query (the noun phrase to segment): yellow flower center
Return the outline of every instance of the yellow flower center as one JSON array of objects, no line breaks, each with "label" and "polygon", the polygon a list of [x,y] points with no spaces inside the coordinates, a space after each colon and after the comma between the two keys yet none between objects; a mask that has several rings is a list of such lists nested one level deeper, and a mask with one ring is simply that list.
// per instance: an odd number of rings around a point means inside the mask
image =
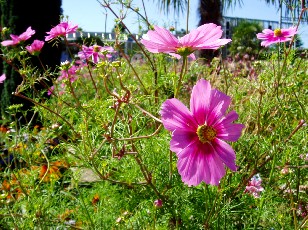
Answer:
[{"label": "yellow flower center", "polygon": [[214,140],[217,134],[215,129],[212,127],[205,125],[201,125],[203,126],[198,126],[197,131],[198,132],[196,132],[198,136],[200,141],[203,143],[210,142]]},{"label": "yellow flower center", "polygon": [[281,29],[275,29],[274,31],[274,35],[277,37],[280,37],[282,34]]},{"label": "yellow flower center", "polygon": [[95,52],[99,52],[100,51],[100,47],[95,45],[93,47],[93,51]]},{"label": "yellow flower center", "polygon": [[182,56],[187,56],[194,52],[194,50],[190,47],[180,47],[176,49],[176,53]]}]

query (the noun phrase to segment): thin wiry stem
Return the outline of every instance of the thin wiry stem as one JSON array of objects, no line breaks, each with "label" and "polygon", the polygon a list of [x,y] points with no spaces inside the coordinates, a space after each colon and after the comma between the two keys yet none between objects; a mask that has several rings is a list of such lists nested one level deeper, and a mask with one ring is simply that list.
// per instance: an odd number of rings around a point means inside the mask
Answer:
[{"label": "thin wiry stem", "polygon": [[152,134],[143,136],[133,137],[125,138],[115,139],[113,140],[120,141],[129,141],[141,139],[144,139],[152,137],[158,134],[162,127],[162,125],[161,123],[158,127]]},{"label": "thin wiry stem", "polygon": [[176,86],[174,94],[174,98],[177,98],[181,87],[183,76],[184,76],[186,72],[187,60],[188,59],[187,56],[183,56],[183,62],[181,71],[177,86]]}]

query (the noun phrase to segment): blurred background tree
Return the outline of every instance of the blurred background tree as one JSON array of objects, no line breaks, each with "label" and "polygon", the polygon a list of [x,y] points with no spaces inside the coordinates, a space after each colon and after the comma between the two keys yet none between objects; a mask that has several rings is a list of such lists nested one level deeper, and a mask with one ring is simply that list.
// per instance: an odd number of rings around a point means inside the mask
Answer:
[{"label": "blurred background tree", "polygon": [[231,55],[239,54],[241,56],[247,54],[252,55],[254,56],[258,54],[262,47],[260,45],[260,41],[256,36],[257,33],[262,32],[263,28],[262,27],[259,23],[255,22],[249,22],[244,20],[238,24],[239,25],[233,28],[232,41],[230,45],[229,50]]},{"label": "blurred background tree", "polygon": [[[61,5],[63,0],[47,0],[43,1],[39,0],[29,0],[25,1],[13,0],[6,0],[4,1],[0,1],[0,28],[8,28],[8,33],[2,33],[1,40],[10,39],[9,34],[14,34],[18,35],[24,32],[30,26],[37,32],[28,41],[30,45],[34,39],[45,40],[46,33],[53,27],[60,23],[60,16],[62,13]],[[0,115],[7,118],[10,116],[6,113],[7,107],[13,104],[24,104],[23,109],[28,110],[32,105],[28,102],[12,95],[16,88],[21,82],[21,78],[19,74],[14,71],[11,66],[4,62],[1,62],[0,67],[0,74],[5,73],[7,78],[3,84],[0,84],[0,101],[1,105],[0,110]],[[53,69],[60,64],[61,50],[61,46],[57,49],[50,44],[46,42],[40,55],[41,60],[45,67]],[[31,60],[35,66],[40,66],[36,57]],[[7,48],[3,47],[1,48],[5,49]]]}]

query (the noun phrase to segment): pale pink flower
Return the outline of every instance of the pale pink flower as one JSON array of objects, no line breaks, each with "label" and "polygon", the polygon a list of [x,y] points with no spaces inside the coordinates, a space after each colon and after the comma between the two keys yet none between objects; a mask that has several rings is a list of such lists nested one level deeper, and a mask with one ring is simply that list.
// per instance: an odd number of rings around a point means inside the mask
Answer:
[{"label": "pale pink flower", "polygon": [[147,31],[147,34],[142,37],[141,42],[150,52],[155,53],[166,53],[171,55],[179,59],[182,56],[188,56],[195,60],[194,51],[204,49],[217,49],[222,46],[230,42],[232,39],[220,39],[222,35],[221,27],[212,23],[208,23],[210,24],[205,24],[193,30],[188,34],[179,39],[174,36],[169,30],[154,25],[154,30]]},{"label": "pale pink flower", "polygon": [[261,32],[263,33],[258,33],[257,36],[258,39],[263,40],[261,43],[262,46],[266,47],[272,44],[283,42],[291,41],[293,36],[297,33],[297,31],[296,27],[291,27],[287,29],[275,29],[274,31],[270,29],[265,29]]},{"label": "pale pink flower", "polygon": [[26,47],[27,51],[31,54],[37,56],[40,52],[43,46],[44,46],[44,42],[39,40],[34,40],[32,44],[27,46]]},{"label": "pale pink flower", "polygon": [[217,90],[212,88],[208,80],[200,79],[193,88],[190,101],[190,110],[181,102],[175,98],[166,100],[162,105],[161,114],[164,127],[168,130],[172,132],[172,139],[170,143],[170,150],[176,153],[178,158],[177,167],[184,183],[190,186],[195,186],[199,184],[203,181],[208,184],[218,185],[221,179],[225,174],[225,165],[235,172],[237,169],[235,162],[236,154],[230,145],[224,141],[237,141],[241,135],[241,132],[245,125],[240,124],[235,124],[232,122],[238,119],[238,115],[234,110],[226,114],[232,98]]},{"label": "pale pink flower", "polygon": [[93,62],[96,63],[98,63],[100,59],[104,60],[105,59],[109,59],[112,57],[111,53],[114,53],[114,49],[113,48],[109,46],[105,46],[103,47],[98,45],[94,45],[89,47],[83,45],[82,47],[82,51],[78,52],[78,56],[82,59],[88,59],[91,57]]},{"label": "pale pink flower", "polygon": [[60,75],[57,80],[60,81],[64,79],[69,79],[71,83],[72,82],[76,81],[78,77],[77,76],[77,71],[79,70],[78,66],[72,65],[74,66],[69,67],[68,69],[64,69],[60,71],[61,75]]},{"label": "pale pink flower", "polygon": [[257,176],[252,177],[247,186],[246,187],[245,191],[243,192],[248,193],[252,195],[256,198],[258,198],[260,197],[260,193],[265,190],[264,189],[261,185],[262,181],[262,179],[260,177],[256,175]]},{"label": "pale pink flower", "polygon": [[78,28],[78,25],[74,25],[68,22],[62,22],[50,30],[50,32],[47,32],[48,36],[45,36],[45,41],[48,41],[53,39],[59,36],[65,37],[68,33],[69,34],[76,32]]},{"label": "pale pink flower", "polygon": [[1,42],[2,46],[11,46],[19,44],[20,42],[28,40],[31,36],[35,34],[35,30],[32,30],[31,27],[28,27],[26,31],[18,36],[19,35],[15,35],[11,34],[10,37],[13,39],[11,40],[6,40]]},{"label": "pale pink flower", "polygon": [[3,84],[6,78],[6,75],[4,74],[3,73],[0,77],[0,85],[2,82]]}]

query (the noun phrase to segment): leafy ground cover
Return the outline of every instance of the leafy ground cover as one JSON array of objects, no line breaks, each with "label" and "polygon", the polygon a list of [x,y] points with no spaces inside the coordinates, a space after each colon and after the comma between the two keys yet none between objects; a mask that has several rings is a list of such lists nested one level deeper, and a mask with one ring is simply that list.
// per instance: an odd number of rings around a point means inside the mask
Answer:
[{"label": "leafy ground cover", "polygon": [[[31,101],[34,105],[35,121],[31,120],[20,126],[18,118],[23,105],[12,105],[8,109],[13,121],[4,120],[1,129],[1,166],[0,225],[2,229],[196,229],[303,229],[307,227],[308,195],[307,173],[308,151],[307,113],[308,97],[307,59],[298,55],[284,43],[276,45],[271,49],[264,49],[258,59],[251,60],[249,56],[234,60],[230,59],[214,58],[209,65],[198,59],[192,61],[184,51],[181,60],[162,53],[151,53],[139,42],[142,60],[133,61],[122,50],[118,42],[107,47],[96,46],[82,47],[74,44],[83,53],[64,63],[54,72],[33,67],[30,62],[30,52],[25,52],[22,42],[16,46],[3,48],[6,60],[17,60],[16,66],[24,81],[16,90],[15,95]],[[207,80],[213,88],[231,97],[229,112],[234,110],[239,116],[236,123],[245,125],[238,140],[233,142],[228,142],[236,154],[236,171],[226,168],[226,173],[219,180],[217,184],[201,182],[189,187],[178,165],[179,155],[170,150],[171,132],[167,130],[161,107],[167,100],[175,97],[189,108],[192,91],[201,78]],[[45,86],[45,90],[35,91],[37,84]],[[115,60],[111,58],[115,51],[122,56]],[[215,175],[218,169],[213,167],[210,172]],[[64,35],[61,39],[68,45]],[[88,52],[97,57],[87,56]]]}]

